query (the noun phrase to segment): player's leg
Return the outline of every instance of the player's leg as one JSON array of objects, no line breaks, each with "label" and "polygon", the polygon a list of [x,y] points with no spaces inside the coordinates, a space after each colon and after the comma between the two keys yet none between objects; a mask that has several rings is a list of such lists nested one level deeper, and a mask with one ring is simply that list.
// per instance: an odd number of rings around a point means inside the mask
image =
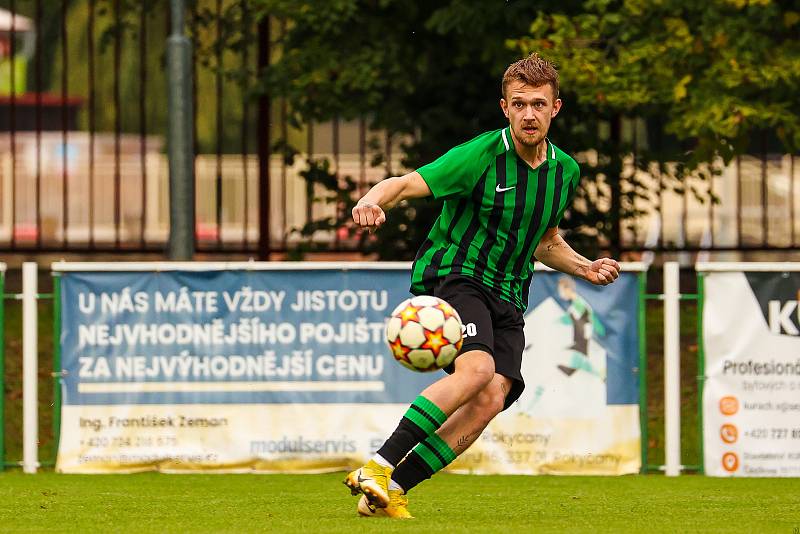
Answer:
[{"label": "player's leg", "polygon": [[488,385],[495,375],[494,361],[490,353],[480,349],[461,353],[455,361],[455,369],[453,373],[442,378],[426,388],[421,395],[435,403],[445,413],[449,416]]},{"label": "player's leg", "polygon": [[413,447],[435,432],[456,409],[482,390],[494,377],[494,361],[491,355],[493,340],[493,332],[491,315],[480,288],[476,282],[460,278],[455,280],[446,279],[434,293],[444,299],[456,309],[464,323],[471,323],[474,335],[465,340],[461,353],[448,371],[449,375],[442,378],[424,390],[412,404],[401,419],[396,429],[366,465],[348,474],[344,482],[354,494],[363,493],[373,507],[386,507],[389,503],[388,481],[393,469],[409,452]]},{"label": "player's leg", "polygon": [[424,390],[408,410],[393,434],[377,452],[384,459],[392,466],[397,465],[415,445],[436,431],[456,409],[478,393],[489,383],[494,375],[494,363],[490,354],[481,350],[471,350],[456,357],[453,373],[442,378]]},{"label": "player's leg", "polygon": [[498,299],[491,303],[492,316],[495,320],[493,357],[497,371],[490,383],[457,410],[438,430],[415,447],[392,473],[389,488],[396,491],[406,492],[448,465],[477,439],[492,419],[518,399],[525,387],[521,372],[521,357],[525,345],[524,332],[524,320],[522,312],[509,303]]},{"label": "player's leg", "polygon": [[473,350],[460,355],[455,362],[455,369],[453,373],[442,378],[424,390],[411,405],[392,434],[369,462],[364,466],[348,474],[344,482],[351,490],[353,494],[363,493],[372,506],[383,508],[390,504],[388,485],[393,468],[404,458],[413,447],[435,433],[451,414],[477,394],[489,383],[494,375],[494,361],[489,353],[479,350]]},{"label": "player's leg", "polygon": [[453,451],[457,457],[467,450],[482,433],[488,425],[505,407],[506,398],[512,387],[512,379],[495,373],[493,379],[481,392],[455,412],[436,433]]},{"label": "player's leg", "polygon": [[495,373],[493,379],[476,395],[456,410],[438,430],[416,446],[392,473],[389,488],[406,492],[450,464],[476,440],[494,417],[504,409],[507,395],[512,387],[512,379]]},{"label": "player's leg", "polygon": [[410,489],[431,476],[451,462],[477,439],[492,419],[504,408],[506,395],[511,387],[511,379],[496,374],[493,379],[485,388],[456,410],[437,431],[415,447],[399,465],[392,475],[388,490],[389,504],[384,508],[378,508],[370,504],[364,495],[360,498],[357,509],[360,515],[367,517],[413,518],[408,509],[408,500],[405,488]]}]

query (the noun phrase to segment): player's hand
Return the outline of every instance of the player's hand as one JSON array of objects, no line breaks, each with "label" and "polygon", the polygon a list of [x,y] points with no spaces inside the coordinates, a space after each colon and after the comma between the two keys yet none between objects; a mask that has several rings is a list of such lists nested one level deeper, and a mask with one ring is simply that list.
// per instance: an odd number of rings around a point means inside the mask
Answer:
[{"label": "player's hand", "polygon": [[596,285],[607,285],[613,282],[619,277],[620,267],[618,262],[610,258],[601,258],[591,263],[586,272],[586,280]]},{"label": "player's hand", "polygon": [[378,205],[363,201],[359,201],[353,209],[352,214],[354,222],[358,225],[370,229],[374,229],[380,226],[387,220],[384,211]]}]

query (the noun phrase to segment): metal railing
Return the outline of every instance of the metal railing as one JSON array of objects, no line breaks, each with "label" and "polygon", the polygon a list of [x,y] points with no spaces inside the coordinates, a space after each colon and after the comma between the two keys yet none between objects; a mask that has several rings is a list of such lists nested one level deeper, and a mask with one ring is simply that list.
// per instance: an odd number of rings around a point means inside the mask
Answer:
[{"label": "metal railing", "polygon": [[[0,63],[10,77],[8,94],[0,94],[0,252],[162,252],[166,245],[168,222],[168,190],[165,158],[166,80],[162,63],[169,28],[168,11],[165,0],[130,2],[119,0],[0,0],[0,5],[13,12],[8,61]],[[353,176],[363,193],[366,187],[396,170],[401,141],[369,129],[367,119],[292,126],[287,101],[256,94],[258,77],[278,54],[287,23],[273,18],[257,24],[249,12],[249,0],[197,0],[191,3],[187,19],[193,44],[194,129],[197,219],[195,237],[199,253],[244,253],[265,258],[273,251],[286,251],[297,238],[296,229],[313,220],[334,215],[340,207],[315,201],[322,194],[299,175],[310,159],[328,158],[336,176]],[[736,158],[721,175],[698,185],[701,195],[718,197],[719,203],[698,200],[688,188],[678,191],[664,189],[657,173],[636,177],[650,184],[649,215],[640,217],[622,232],[620,250],[800,250],[796,158],[768,150],[766,134],[756,155]],[[335,251],[354,245],[331,233],[321,237]],[[278,147],[289,145],[300,153],[294,164],[288,164]],[[374,153],[381,153],[381,167],[371,166]]]},{"label": "metal railing", "polygon": [[[131,3],[118,0],[61,0],[54,9],[40,0],[8,0],[1,4],[20,17],[12,17],[10,57],[20,59],[25,38],[36,45],[27,47],[28,85],[15,78],[15,69],[10,70],[12,92],[0,96],[0,148],[0,251],[159,252],[166,247],[168,220],[168,186],[165,153],[166,111],[166,82],[162,64],[169,22],[165,2],[156,0]],[[239,27],[231,27],[222,10],[248,8],[248,1],[200,0],[191,3],[188,19],[194,46],[192,73],[195,103],[196,242],[198,252],[238,252],[266,256],[271,251],[284,251],[293,239],[293,231],[314,219],[334,214],[337,208],[314,201],[321,191],[308,187],[300,173],[310,158],[329,158],[334,174],[351,176],[363,187],[384,177],[392,165],[391,154],[399,152],[399,140],[386,141],[385,134],[369,131],[366,119],[290,127],[286,102],[253,95],[257,76],[276,53],[286,23],[272,19],[260,26],[242,13]],[[291,146],[300,153],[293,165],[287,162],[277,146]],[[268,109],[266,143],[258,142],[260,114]],[[384,153],[382,167],[371,166],[373,149]],[[260,239],[263,227],[269,230],[269,240]],[[331,243],[347,247],[331,235]]]},{"label": "metal railing", "polygon": [[796,170],[797,156],[765,153],[759,155],[745,155],[737,157],[727,165],[720,165],[721,173],[707,181],[698,182],[693,193],[688,186],[678,191],[662,187],[656,175],[638,174],[636,178],[643,182],[651,197],[650,202],[639,202],[642,209],[650,208],[650,213],[639,218],[623,235],[623,250],[659,250],[690,251],[705,250],[728,251],[761,250],[787,250],[800,248],[800,221],[797,216],[800,199],[800,188],[795,185],[800,176]]}]

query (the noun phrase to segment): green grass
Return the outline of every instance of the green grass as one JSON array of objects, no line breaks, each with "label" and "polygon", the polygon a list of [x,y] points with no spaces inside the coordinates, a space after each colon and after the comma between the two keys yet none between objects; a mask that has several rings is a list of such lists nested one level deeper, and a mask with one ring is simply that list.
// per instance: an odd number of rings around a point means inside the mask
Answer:
[{"label": "green grass", "polygon": [[93,476],[42,474],[30,477],[17,472],[0,475],[0,530],[18,532],[290,532],[294,533],[365,532],[627,532],[779,533],[792,534],[800,525],[800,495],[796,479],[718,479],[702,477],[667,478],[659,476],[591,477],[467,476],[440,474],[411,492],[410,510],[417,517],[409,521],[356,517],[355,500],[340,483],[343,474],[313,475],[111,475]]},{"label": "green grass", "polygon": [[[355,517],[355,502],[340,483],[343,474],[321,475],[57,475],[47,471],[31,477],[14,470],[0,474],[0,532],[81,532],[85,531],[146,532],[342,532],[357,529],[364,532],[626,532],[800,532],[800,486],[797,479],[722,479],[688,476],[673,479],[660,476],[590,477],[463,476],[442,474],[412,491],[410,509],[418,518],[407,522]],[[697,410],[697,365],[696,304],[684,301],[681,306],[682,346],[681,364],[683,463],[700,464]],[[663,464],[663,396],[662,303],[650,301],[647,306],[648,385],[648,464]],[[20,302],[5,301],[6,329],[5,424],[7,459],[21,459],[21,345]],[[52,308],[50,300],[39,304],[39,337],[40,459],[51,460],[54,444],[52,432]]]}]

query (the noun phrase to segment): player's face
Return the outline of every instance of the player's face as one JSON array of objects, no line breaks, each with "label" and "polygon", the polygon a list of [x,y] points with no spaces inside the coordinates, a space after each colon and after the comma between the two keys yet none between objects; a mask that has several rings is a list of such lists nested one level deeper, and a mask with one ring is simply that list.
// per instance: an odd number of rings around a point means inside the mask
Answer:
[{"label": "player's face", "polygon": [[556,99],[551,84],[535,87],[516,80],[507,85],[505,98],[501,99],[501,107],[504,114],[508,119],[514,136],[519,143],[526,146],[535,146],[542,142],[546,137],[551,121],[559,111],[561,106],[561,99]]}]

